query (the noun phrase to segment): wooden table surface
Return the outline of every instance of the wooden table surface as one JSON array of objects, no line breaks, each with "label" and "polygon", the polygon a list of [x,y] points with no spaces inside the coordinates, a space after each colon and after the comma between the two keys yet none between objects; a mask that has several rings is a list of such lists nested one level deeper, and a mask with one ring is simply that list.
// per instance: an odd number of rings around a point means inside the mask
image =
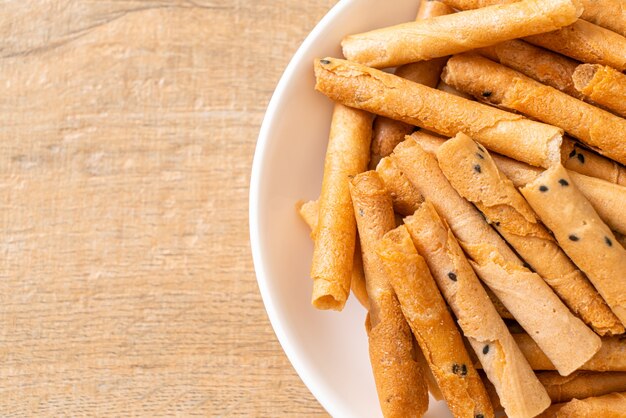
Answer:
[{"label": "wooden table surface", "polygon": [[0,216],[2,226],[0,284],[0,416],[321,416],[326,414],[299,379],[283,353],[268,322],[257,287],[250,254],[247,216],[249,176],[257,133],[274,86],[299,43],[336,1],[332,0],[4,0],[0,9]]}]

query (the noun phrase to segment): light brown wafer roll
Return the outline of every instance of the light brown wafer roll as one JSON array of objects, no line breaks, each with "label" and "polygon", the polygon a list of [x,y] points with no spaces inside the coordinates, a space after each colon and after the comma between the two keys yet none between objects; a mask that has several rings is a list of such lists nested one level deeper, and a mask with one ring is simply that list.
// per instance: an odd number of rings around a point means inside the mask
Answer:
[{"label": "light brown wafer roll", "polygon": [[458,323],[498,393],[508,415],[516,417],[533,417],[550,406],[550,400],[521,352],[515,343],[505,324],[496,311],[449,228],[443,222],[430,202],[426,200],[412,216],[405,218],[405,224],[419,253],[424,257],[443,295],[457,318]]},{"label": "light brown wafer roll", "polygon": [[622,372],[598,372],[578,371],[569,376],[564,377],[555,372],[543,372],[537,374],[538,379],[546,389],[553,403],[567,402],[573,399],[580,399],[605,395],[614,392],[622,392],[626,391],[626,373]]},{"label": "light brown wafer roll", "polygon": [[565,404],[555,404],[546,411],[536,418],[585,418],[590,417],[613,418],[622,418],[626,417],[626,392],[620,393],[613,393],[601,396],[582,399],[575,399]]},{"label": "light brown wafer roll", "polygon": [[411,137],[396,147],[392,156],[393,160],[424,198],[431,201],[440,215],[446,220],[465,251],[471,259],[472,265],[479,276],[491,289],[529,334],[533,336],[541,347],[558,366],[561,373],[565,375],[571,373],[596,353],[600,345],[599,338],[579,319],[574,316],[539,276],[524,267],[522,262],[503,240],[487,223],[474,206],[458,195],[442,173],[434,156],[424,151]]},{"label": "light brown wafer roll", "polygon": [[526,119],[519,115],[503,111],[417,84],[390,74],[347,61],[330,58],[315,61],[316,89],[336,101],[421,127],[448,136],[453,136],[460,132],[466,133],[490,149],[532,165],[548,167],[560,159],[561,130],[555,127]]},{"label": "light brown wafer roll", "polygon": [[411,215],[423,200],[423,198],[402,172],[400,171],[389,157],[385,157],[379,163],[376,170],[384,182],[390,193],[393,202],[394,210],[398,213],[405,216]]},{"label": "light brown wafer roll", "polygon": [[342,310],[349,294],[353,266],[356,226],[349,190],[349,177],[364,171],[367,167],[371,137],[372,116],[368,113],[337,104],[334,109],[325,163],[321,195],[319,202],[319,222],[316,236],[311,273],[313,284],[312,305],[319,309]]},{"label": "light brown wafer roll", "polygon": [[578,66],[573,74],[573,81],[576,89],[583,95],[589,99],[609,109],[622,117],[626,117],[626,75],[623,74],[609,67],[596,64],[583,64]]},{"label": "light brown wafer roll", "polygon": [[583,10],[578,0],[523,0],[514,4],[492,6],[477,10],[472,10],[403,24],[346,37],[342,42],[343,55],[348,59],[371,67],[382,68],[441,57],[493,44],[498,42],[555,30],[574,23]]},{"label": "light brown wafer roll", "polygon": [[587,276],[622,323],[626,325],[626,291],[626,250],[617,243],[613,234],[609,228],[600,218],[591,205],[573,183],[566,169],[560,164],[547,170],[536,179],[520,190],[542,221],[554,234],[561,247]]},{"label": "light brown wafer roll", "polygon": [[[351,281],[351,291],[364,308],[369,309],[369,302],[365,282],[365,278],[363,268],[363,264],[359,240],[355,240],[355,248]],[[307,224],[311,230],[310,236],[314,242],[318,223],[319,211],[319,200],[314,201],[302,202],[297,203],[297,209],[301,217]]]},{"label": "light brown wafer roll", "polygon": [[[580,18],[620,34],[626,37],[626,6],[623,0],[580,0],[583,7],[583,12]],[[472,9],[490,6],[497,4],[511,4],[520,0],[441,0],[445,3],[460,10]]]},{"label": "light brown wafer roll", "polygon": [[[579,19],[571,25],[555,31],[526,37],[525,40],[535,45],[558,52],[582,62],[596,63],[608,65],[623,71],[626,67],[626,38],[619,34],[584,20]],[[441,0],[457,10],[468,10],[500,4],[508,4],[517,2],[519,0]],[[589,5],[597,0],[582,0],[583,12],[582,17],[591,20],[595,9]],[[622,0],[609,0],[611,2]],[[606,15],[612,15],[609,11]]]},{"label": "light brown wafer roll", "polygon": [[402,310],[431,368],[446,402],[454,415],[461,417],[475,417],[479,415],[486,417],[493,417],[493,412],[484,387],[476,371],[466,350],[461,336],[432,277],[424,260],[417,252],[405,227],[401,226],[386,234],[379,246],[378,251],[389,279],[401,304]]},{"label": "light brown wafer roll", "polygon": [[517,252],[546,282],[574,313],[601,335],[624,333],[624,328],[588,280],[560,248],[548,230],[539,223],[534,212],[509,179],[500,172],[489,153],[463,133],[443,143],[437,151],[437,158],[440,167],[448,180],[460,195],[476,206],[485,216],[488,221]]},{"label": "light brown wafer roll", "polygon": [[[414,131],[414,126],[403,122],[384,117],[377,117],[374,122],[372,143],[371,148],[370,168],[375,169],[381,159],[391,153],[397,144],[404,140],[404,136],[409,134]],[[407,64],[396,69],[395,74],[405,79],[431,87],[436,87],[443,67],[448,57],[443,57],[427,61],[424,61]],[[435,0],[420,2],[416,20],[449,14],[453,12],[452,9],[443,3]]]},{"label": "light brown wafer roll", "polygon": [[582,0],[584,10],[581,18],[602,27],[606,28],[623,36],[626,36],[626,5],[623,0]]},{"label": "light brown wafer roll", "polygon": [[350,191],[361,244],[367,291],[369,298],[369,351],[380,403],[384,417],[402,417],[413,414],[422,414],[428,409],[427,389],[423,373],[416,359],[411,331],[404,318],[398,301],[384,271],[381,260],[376,252],[376,247],[385,233],[395,228],[395,219],[390,197],[382,181],[376,172],[370,171],[356,176],[350,184]]},{"label": "light brown wafer roll", "polygon": [[569,170],[577,172],[585,175],[602,179],[617,184],[626,186],[626,167],[623,166],[605,157],[599,155],[581,146],[571,139],[565,136],[561,147],[562,157],[562,164]]},{"label": "light brown wafer roll", "polygon": [[[626,339],[623,335],[613,337],[602,337],[602,348],[588,361],[579,368],[582,370],[604,372],[626,372]],[[555,370],[555,366],[552,363],[528,334],[513,334],[515,341],[533,369],[534,370]]]},{"label": "light brown wafer roll", "polygon": [[502,107],[518,111],[529,116],[560,127],[583,142],[607,156],[620,162],[626,162],[626,120],[589,104],[576,99],[553,88],[542,84],[516,71],[474,54],[462,54],[450,58],[442,74],[442,79],[456,88],[472,95],[478,99]]},{"label": "light brown wafer roll", "polygon": [[477,50],[476,52],[492,60],[518,71],[527,76],[577,98],[583,98],[582,94],[575,88],[572,76],[579,62],[520,40],[511,40]]},{"label": "light brown wafer roll", "polygon": [[555,31],[522,38],[532,44],[554,51],[572,58],[581,62],[594,63],[610,66],[621,71],[626,70],[626,37],[612,31],[579,19],[571,25]]}]

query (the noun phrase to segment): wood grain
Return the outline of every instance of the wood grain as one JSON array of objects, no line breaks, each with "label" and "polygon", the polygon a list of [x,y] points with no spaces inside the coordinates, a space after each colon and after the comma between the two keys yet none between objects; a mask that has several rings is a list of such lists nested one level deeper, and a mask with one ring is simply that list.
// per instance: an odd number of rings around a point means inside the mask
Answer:
[{"label": "wood grain", "polygon": [[0,14],[0,198],[0,416],[325,416],[324,412],[299,379],[285,357],[268,322],[256,284],[249,248],[247,213],[249,175],[256,137],[266,106],[278,78],[300,42],[335,0],[152,0],[6,0]]}]

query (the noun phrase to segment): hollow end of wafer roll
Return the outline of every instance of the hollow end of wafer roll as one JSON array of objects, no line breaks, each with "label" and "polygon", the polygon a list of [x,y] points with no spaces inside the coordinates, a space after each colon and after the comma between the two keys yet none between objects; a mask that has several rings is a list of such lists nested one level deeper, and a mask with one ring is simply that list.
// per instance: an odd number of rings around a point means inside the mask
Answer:
[{"label": "hollow end of wafer roll", "polygon": [[596,73],[602,66],[595,64],[582,64],[577,67],[572,76],[574,83],[575,88],[582,93],[585,93],[586,87],[589,85]]}]

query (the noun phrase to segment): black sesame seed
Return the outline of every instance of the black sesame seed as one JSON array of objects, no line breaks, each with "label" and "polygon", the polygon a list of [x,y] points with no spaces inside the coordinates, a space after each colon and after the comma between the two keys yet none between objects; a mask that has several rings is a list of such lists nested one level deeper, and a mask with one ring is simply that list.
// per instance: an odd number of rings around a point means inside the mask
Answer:
[{"label": "black sesame seed", "polygon": [[330,64],[331,62],[330,60],[322,59],[320,61],[321,64],[326,65]]},{"label": "black sesame seed", "polygon": [[605,236],[605,243],[610,247],[612,247],[613,244],[611,239],[610,238]]},{"label": "black sesame seed", "polygon": [[360,216],[364,216],[364,212],[362,208],[359,208],[359,214]]},{"label": "black sesame seed", "polygon": [[452,370],[453,374],[458,374],[460,369],[460,366],[457,364],[453,364],[452,366]]},{"label": "black sesame seed", "polygon": [[560,184],[565,187],[569,186],[569,182],[568,181],[564,179],[560,179],[559,181],[559,185]]},{"label": "black sesame seed", "polygon": [[550,189],[547,186],[543,185],[542,184],[539,188],[540,191],[542,192],[546,192]]},{"label": "black sesame seed", "polygon": [[569,239],[574,242],[579,241],[580,238],[577,236],[573,234],[571,235],[569,235]]},{"label": "black sesame seed", "polygon": [[450,273],[449,271],[448,276],[450,279],[451,280],[456,282],[457,280],[457,275],[455,273],[451,272]]},{"label": "black sesame seed", "polygon": [[490,348],[489,345],[485,345],[483,349],[483,354],[486,354],[484,355],[488,354]]},{"label": "black sesame seed", "polygon": [[468,372],[467,367],[464,363],[461,367],[461,376],[466,376]]},{"label": "black sesame seed", "polygon": [[490,97],[492,94],[492,92],[490,91],[484,91],[482,94],[483,97]]},{"label": "black sesame seed", "polygon": [[493,224],[498,227],[502,224],[501,223],[497,221]]},{"label": "black sesame seed", "polygon": [[577,157],[581,164],[584,164],[585,162],[585,158],[583,154],[579,153],[577,156]]},{"label": "black sesame seed", "polygon": [[482,154],[478,153],[476,153],[476,156],[480,159],[484,160],[484,156]]},{"label": "black sesame seed", "polygon": [[569,158],[572,158],[576,156],[577,154],[576,150],[574,148],[574,151],[573,149],[569,155]]},{"label": "black sesame seed", "polygon": [[485,151],[485,149],[479,144],[477,144],[478,149],[482,152],[484,153]]},{"label": "black sesame seed", "polygon": [[478,173],[481,173],[481,166],[477,164],[477,165],[474,166],[474,170]]}]

